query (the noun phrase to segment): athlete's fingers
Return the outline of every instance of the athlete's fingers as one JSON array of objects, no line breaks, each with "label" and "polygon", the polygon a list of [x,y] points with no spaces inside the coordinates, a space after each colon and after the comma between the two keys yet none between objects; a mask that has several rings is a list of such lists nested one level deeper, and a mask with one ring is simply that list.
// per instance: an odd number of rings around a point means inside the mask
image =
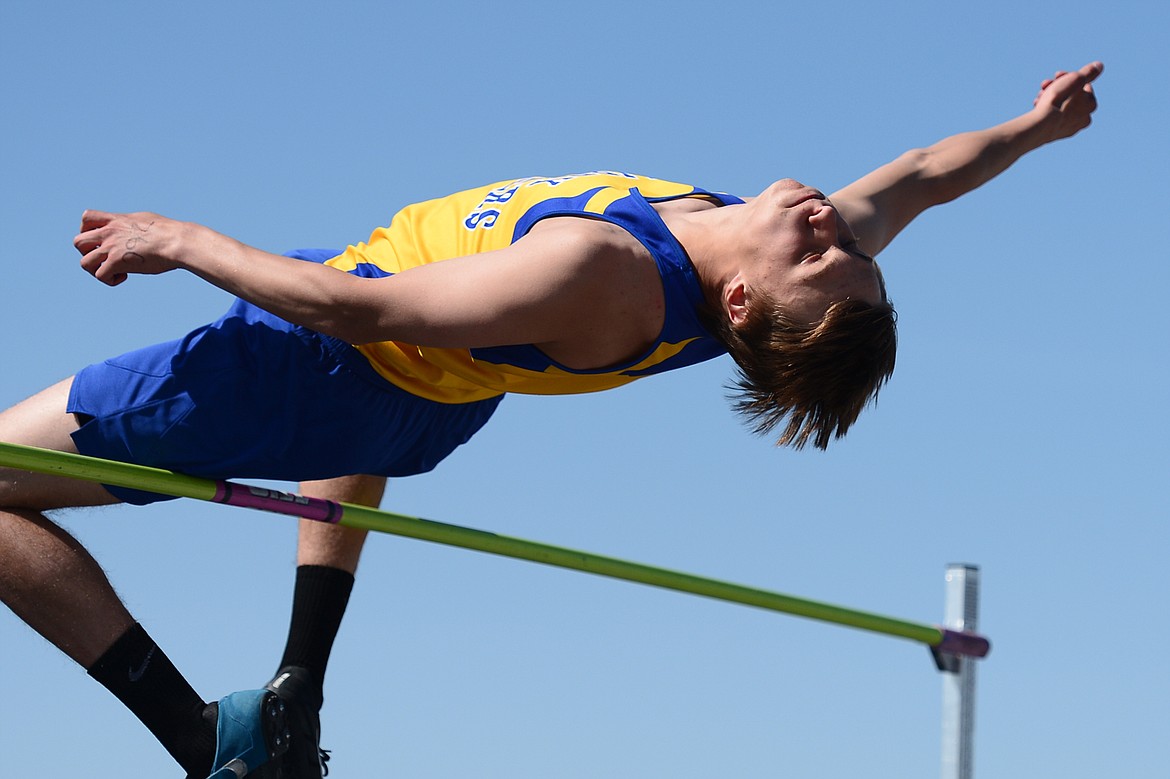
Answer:
[{"label": "athlete's fingers", "polygon": [[1040,99],[1047,100],[1052,105],[1059,108],[1068,100],[1076,96],[1080,93],[1087,94],[1095,105],[1095,99],[1090,82],[1100,75],[1103,66],[1099,63],[1091,63],[1075,73],[1066,73],[1055,79],[1041,94]]},{"label": "athlete's fingers", "polygon": [[115,216],[115,214],[97,210],[88,209],[82,213],[80,232],[86,232],[95,228],[109,223]]},{"label": "athlete's fingers", "polygon": [[1085,65],[1077,72],[1085,79],[1086,83],[1090,83],[1102,74],[1104,67],[1103,62],[1099,61],[1095,61]]},{"label": "athlete's fingers", "polygon": [[126,280],[127,274],[114,270],[113,265],[105,251],[97,250],[86,255],[82,260],[82,267],[96,279],[108,286],[117,286]]},{"label": "athlete's fingers", "polygon": [[83,255],[87,254],[100,246],[102,242],[102,236],[95,227],[84,231],[75,236],[73,240],[73,245],[77,251]]},{"label": "athlete's fingers", "polygon": [[1038,105],[1040,101],[1043,97],[1045,92],[1055,81],[1068,73],[1067,71],[1059,70],[1050,78],[1044,79],[1040,85],[1040,89],[1033,101],[1033,106]]},{"label": "athlete's fingers", "polygon": [[98,271],[107,258],[107,254],[98,247],[96,247],[88,251],[85,251],[80,261],[80,266],[87,272],[96,277]]},{"label": "athlete's fingers", "polygon": [[114,215],[106,212],[91,210],[86,210],[82,215],[79,233],[73,238],[73,245],[83,255],[100,246],[104,236],[100,229],[108,224],[113,219]]}]

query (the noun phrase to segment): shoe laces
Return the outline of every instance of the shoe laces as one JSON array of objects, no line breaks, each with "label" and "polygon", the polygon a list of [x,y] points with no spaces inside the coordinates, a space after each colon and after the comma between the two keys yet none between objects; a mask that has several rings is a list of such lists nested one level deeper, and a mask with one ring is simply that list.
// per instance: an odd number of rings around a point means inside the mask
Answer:
[{"label": "shoe laces", "polygon": [[329,766],[327,765],[331,757],[330,751],[324,749],[318,748],[320,762],[322,769],[322,776],[324,777],[329,775]]}]

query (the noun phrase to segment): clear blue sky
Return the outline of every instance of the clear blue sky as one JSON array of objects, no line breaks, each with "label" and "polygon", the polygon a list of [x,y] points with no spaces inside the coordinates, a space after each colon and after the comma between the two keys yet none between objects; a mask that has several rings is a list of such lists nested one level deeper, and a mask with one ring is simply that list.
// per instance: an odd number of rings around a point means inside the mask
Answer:
[{"label": "clear blue sky", "polygon": [[[227,306],[227,296],[179,273],[105,289],[78,269],[71,242],[82,209],[150,210],[203,223],[270,251],[358,242],[410,201],[509,177],[619,168],[749,195],[788,175],[831,191],[913,146],[997,122],[1027,108],[1042,78],[1097,58],[1106,62],[1095,126],[1073,140],[1039,151],[984,189],[926,215],[880,258],[902,319],[898,372],[876,408],[829,453],[777,451],[739,425],[723,398],[731,363],[723,360],[599,396],[507,400],[485,431],[431,475],[390,485],[386,508],[921,620],[941,620],[945,564],[977,562],[985,575],[982,625],[996,647],[979,669],[977,771],[982,777],[1149,776],[1164,770],[1170,678],[1165,665],[1170,452],[1170,265],[1164,232],[1170,166],[1164,7],[1125,0],[1087,12],[1070,3],[501,2],[357,3],[7,3],[0,15],[4,350],[0,405],[7,406],[91,362],[201,325]],[[930,777],[938,774],[940,681],[924,649],[908,642],[388,536],[371,539],[328,679],[324,740],[338,777]],[[62,521],[93,549],[134,611],[206,698],[264,682],[284,646],[295,527],[286,519],[193,503],[70,513]],[[0,616],[0,749],[5,777],[180,776],[167,755],[108,693],[5,611]]]}]

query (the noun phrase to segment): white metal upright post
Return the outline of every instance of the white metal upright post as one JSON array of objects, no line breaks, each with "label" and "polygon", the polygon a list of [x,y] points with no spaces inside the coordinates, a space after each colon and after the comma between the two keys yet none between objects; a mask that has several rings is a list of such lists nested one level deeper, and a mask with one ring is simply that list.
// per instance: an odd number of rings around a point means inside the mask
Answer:
[{"label": "white metal upright post", "polygon": [[[976,664],[974,658],[946,655],[943,670],[942,731],[942,779],[973,779],[973,750]],[[977,566],[965,564],[952,564],[947,567],[946,578],[945,627],[953,630],[973,632],[977,630],[979,590],[979,570]]]}]

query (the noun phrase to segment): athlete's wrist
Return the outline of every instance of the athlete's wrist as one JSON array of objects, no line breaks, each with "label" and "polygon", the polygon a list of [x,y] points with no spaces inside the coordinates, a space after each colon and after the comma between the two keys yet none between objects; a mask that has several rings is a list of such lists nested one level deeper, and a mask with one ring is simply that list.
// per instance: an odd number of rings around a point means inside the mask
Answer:
[{"label": "athlete's wrist", "polygon": [[163,243],[164,249],[164,257],[177,268],[196,273],[206,273],[214,270],[213,265],[217,260],[223,260],[227,253],[223,244],[234,241],[211,229],[198,223],[169,220],[166,230],[166,238]]}]

